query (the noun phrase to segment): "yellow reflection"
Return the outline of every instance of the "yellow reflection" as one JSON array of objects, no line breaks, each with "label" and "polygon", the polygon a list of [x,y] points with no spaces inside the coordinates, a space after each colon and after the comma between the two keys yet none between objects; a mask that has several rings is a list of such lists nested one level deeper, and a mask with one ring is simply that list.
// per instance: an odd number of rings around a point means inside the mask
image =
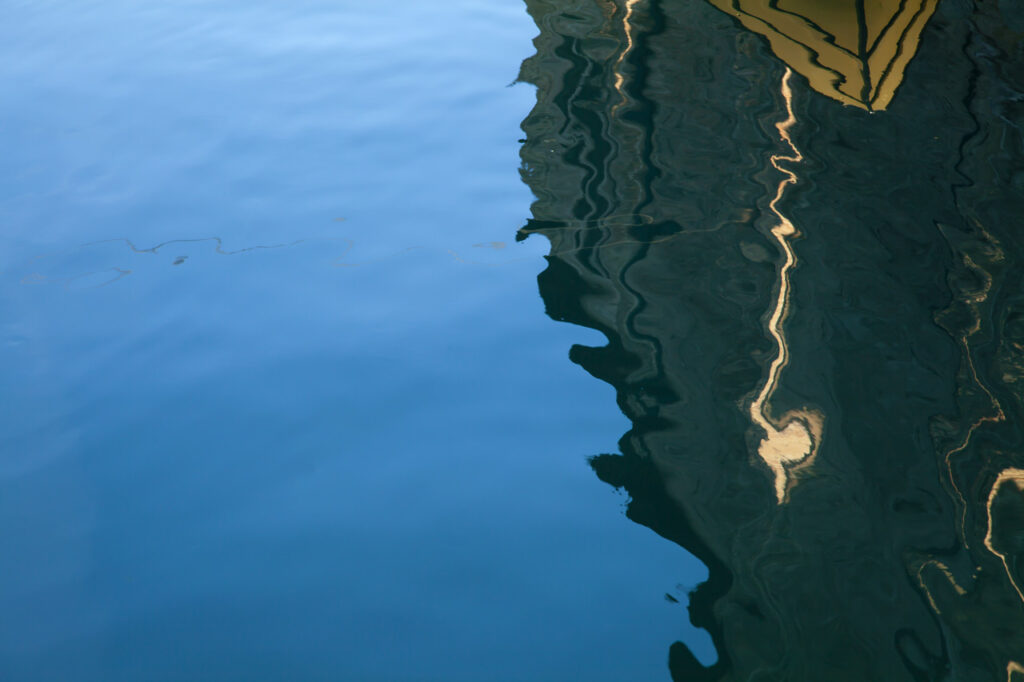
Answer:
[{"label": "yellow reflection", "polygon": [[621,67],[634,48],[634,28],[631,22],[636,7],[641,0],[626,0],[623,21],[623,26],[626,43],[613,66],[614,80],[614,88],[619,93],[621,100],[613,108],[611,114],[615,115],[620,107],[627,103],[628,97],[625,92],[625,78]]},{"label": "yellow reflection", "polygon": [[1007,468],[998,475],[991,489],[986,505],[986,510],[988,521],[988,529],[984,542],[987,549],[993,554],[1000,558],[1011,584],[1017,592],[1018,596],[1024,601],[1024,592],[1015,579],[1009,565],[1006,555],[998,551],[994,546],[992,542],[993,523],[992,510],[993,503],[1000,488],[1005,484],[1013,484],[1024,494],[1024,469],[1014,468]]},{"label": "yellow reflection", "polygon": [[917,50],[923,28],[936,8],[937,0],[791,0],[708,0],[717,8],[737,18],[747,28],[763,35],[768,39],[774,53],[794,70],[806,78],[814,89],[843,103],[874,111],[886,109],[903,78],[905,68]]},{"label": "yellow reflection", "polygon": [[784,175],[769,206],[778,221],[770,233],[785,256],[777,277],[777,294],[766,328],[776,344],[776,354],[770,365],[766,381],[749,407],[751,421],[765,432],[758,446],[758,454],[773,473],[775,490],[778,503],[785,503],[797,469],[811,465],[816,455],[823,431],[824,417],[810,409],[791,410],[777,420],[771,416],[770,399],[776,388],[782,371],[789,361],[789,350],[784,329],[784,321],[788,314],[791,289],[790,274],[797,261],[791,241],[799,234],[792,222],[777,207],[787,187],[798,180],[794,171],[780,165],[781,162],[798,163],[804,159],[792,140],[789,131],[797,121],[793,108],[790,81],[793,72],[787,68],[781,82],[780,91],[786,104],[788,118],[776,124],[781,141],[792,150],[792,155],[772,155],[771,164]]},{"label": "yellow reflection", "polygon": [[957,593],[962,596],[967,594],[966,589],[959,584],[947,565],[936,559],[931,559],[921,564],[916,573],[916,578],[918,583],[924,592],[933,610],[941,615],[942,611],[936,602],[924,579],[924,570],[930,567],[936,567],[944,576]]},{"label": "yellow reflection", "polygon": [[1014,673],[1019,673],[1024,675],[1024,665],[1018,662],[1014,661],[1010,661],[1007,665],[1006,672],[1007,670],[1007,682],[1012,682],[1012,677]]}]

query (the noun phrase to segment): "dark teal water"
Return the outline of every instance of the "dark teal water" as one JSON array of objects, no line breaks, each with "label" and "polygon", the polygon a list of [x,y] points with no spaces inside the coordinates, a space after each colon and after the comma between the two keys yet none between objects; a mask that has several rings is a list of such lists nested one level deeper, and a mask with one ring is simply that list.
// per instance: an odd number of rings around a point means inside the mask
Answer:
[{"label": "dark teal water", "polygon": [[[10,2],[0,25],[0,208],[4,226],[0,265],[0,680],[808,680],[1024,680],[1024,148],[1024,16],[1012,2],[919,2],[920,36],[906,30],[892,59],[906,58],[892,100],[872,113],[833,97],[763,33],[702,0],[501,0],[375,5],[338,1]],[[840,37],[795,52],[823,64]],[[792,6],[799,31],[816,24]]]}]

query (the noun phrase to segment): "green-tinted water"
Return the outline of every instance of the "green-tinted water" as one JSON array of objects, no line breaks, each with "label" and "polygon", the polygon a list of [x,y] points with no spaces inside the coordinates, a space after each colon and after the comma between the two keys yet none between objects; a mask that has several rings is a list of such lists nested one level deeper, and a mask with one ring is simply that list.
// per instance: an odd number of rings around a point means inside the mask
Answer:
[{"label": "green-tinted water", "polygon": [[609,339],[606,347],[573,346],[570,359],[616,389],[619,407],[633,421],[616,454],[595,454],[590,463],[599,479],[629,492],[628,517],[702,558],[711,577],[691,594],[690,620],[712,632],[718,663],[705,667],[679,642],[668,653],[675,680],[1024,680],[1024,173],[1024,13],[1011,2],[778,3],[634,0],[527,0],[540,34],[520,78],[538,86],[537,104],[524,122],[523,177],[537,198],[520,238],[547,236],[552,250],[538,284],[551,318],[599,330]]}]

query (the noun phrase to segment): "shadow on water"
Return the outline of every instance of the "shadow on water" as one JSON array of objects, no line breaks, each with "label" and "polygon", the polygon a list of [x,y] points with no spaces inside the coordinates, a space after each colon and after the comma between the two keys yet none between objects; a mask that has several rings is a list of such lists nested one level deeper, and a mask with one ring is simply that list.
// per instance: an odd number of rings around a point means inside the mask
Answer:
[{"label": "shadow on water", "polygon": [[681,642],[671,645],[668,664],[674,680],[1024,680],[1024,238],[1018,229],[1024,203],[1024,14],[1010,2],[972,4],[964,0],[830,3],[703,0],[526,0],[540,32],[519,79],[537,86],[537,105],[523,121],[522,175],[537,198],[519,239],[542,233],[552,246],[538,285],[550,317],[601,331],[609,340],[604,348],[573,346],[569,358],[616,389],[619,406],[633,423],[620,442],[621,453],[596,455],[590,462],[599,479],[629,492],[628,517],[697,555],[711,575],[690,597],[690,620],[712,634],[719,660],[704,667]]}]

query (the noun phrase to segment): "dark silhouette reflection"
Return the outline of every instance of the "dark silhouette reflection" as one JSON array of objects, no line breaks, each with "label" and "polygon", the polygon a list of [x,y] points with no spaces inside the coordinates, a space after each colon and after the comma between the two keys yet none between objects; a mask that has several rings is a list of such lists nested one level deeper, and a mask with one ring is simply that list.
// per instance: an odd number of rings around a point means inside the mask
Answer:
[{"label": "dark silhouette reflection", "polygon": [[[773,40],[703,0],[526,0],[540,32],[520,79],[537,86],[537,105],[524,122],[523,177],[537,198],[520,240],[540,232],[552,246],[539,286],[550,317],[602,331],[609,343],[601,348],[573,346],[569,358],[616,388],[619,406],[633,423],[616,454],[597,455],[590,463],[601,480],[629,492],[628,517],[693,552],[709,566],[710,578],[691,595],[690,620],[712,634],[719,661],[704,668],[681,642],[670,646],[669,667],[675,680],[1024,680],[1024,334],[1024,236],[1018,228],[1024,209],[1024,17],[1004,3],[918,3],[920,23],[903,53],[898,94],[881,114],[877,92],[851,107],[780,56]],[[794,9],[762,2],[764,12]],[[755,15],[754,3],[732,3]]]}]

